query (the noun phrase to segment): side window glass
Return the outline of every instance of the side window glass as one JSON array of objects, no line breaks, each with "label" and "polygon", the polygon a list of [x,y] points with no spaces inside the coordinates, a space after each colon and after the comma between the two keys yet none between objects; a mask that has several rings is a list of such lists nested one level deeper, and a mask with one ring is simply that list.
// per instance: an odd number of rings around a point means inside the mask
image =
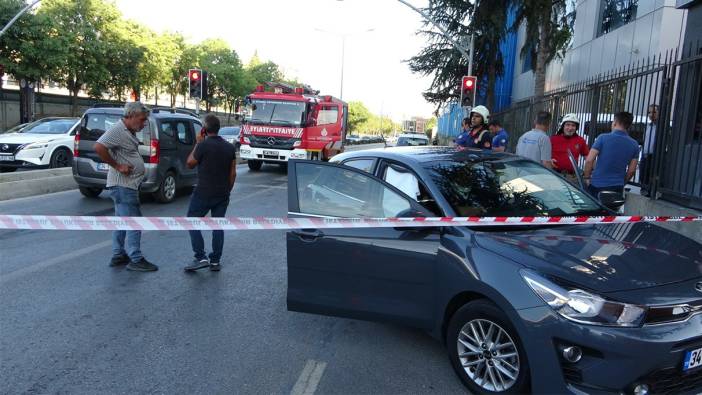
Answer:
[{"label": "side window glass", "polygon": [[343,163],[344,165],[358,169],[368,173],[372,174],[373,167],[374,161],[373,159],[358,159],[354,160],[350,160]]},{"label": "side window glass", "polygon": [[440,216],[442,212],[439,208],[437,203],[423,183],[419,182],[414,173],[410,170],[402,166],[395,164],[388,164],[384,171],[383,178],[387,183],[392,185],[420,204],[426,209],[435,215]]},{"label": "side window glass", "polygon": [[193,145],[193,140],[192,135],[189,131],[188,125],[183,122],[176,122],[176,131],[178,138],[179,142],[188,145]]},{"label": "side window glass", "polygon": [[338,108],[330,106],[322,106],[318,112],[317,121],[317,125],[322,126],[320,125],[336,124],[338,117]]},{"label": "side window glass", "polygon": [[360,217],[364,218],[385,217],[395,217],[408,213],[412,205],[406,198],[381,184],[378,180],[367,175],[339,167],[309,163],[296,163],[297,190],[300,212],[306,214],[339,217]]},{"label": "side window glass", "polygon": [[173,124],[169,122],[162,122],[160,125],[160,135],[165,135],[171,137],[175,136],[174,135],[174,131]]}]

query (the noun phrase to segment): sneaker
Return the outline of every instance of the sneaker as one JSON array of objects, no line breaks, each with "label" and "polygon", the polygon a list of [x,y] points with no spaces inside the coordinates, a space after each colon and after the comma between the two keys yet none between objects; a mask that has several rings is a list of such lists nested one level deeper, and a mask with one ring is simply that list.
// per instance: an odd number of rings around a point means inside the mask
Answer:
[{"label": "sneaker", "polygon": [[113,267],[122,266],[127,264],[131,261],[127,255],[113,255],[111,259],[109,266]]},{"label": "sneaker", "polygon": [[127,270],[147,272],[150,271],[157,271],[159,267],[151,263],[144,258],[141,258],[138,262],[130,262],[126,267]]},{"label": "sneaker", "polygon": [[204,258],[199,260],[195,258],[192,263],[184,268],[185,271],[195,271],[210,266],[210,263],[208,259]]},{"label": "sneaker", "polygon": [[221,269],[221,264],[218,262],[211,262],[209,266],[210,270],[213,271],[220,271]]}]

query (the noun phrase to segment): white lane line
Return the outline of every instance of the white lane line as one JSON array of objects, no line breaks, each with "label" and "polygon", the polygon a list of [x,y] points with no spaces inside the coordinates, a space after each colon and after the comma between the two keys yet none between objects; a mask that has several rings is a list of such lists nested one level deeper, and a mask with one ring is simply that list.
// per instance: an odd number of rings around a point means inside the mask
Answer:
[{"label": "white lane line", "polygon": [[312,360],[308,360],[301,374],[291,392],[291,395],[312,395],[314,394],[321,379],[327,364],[324,362]]},{"label": "white lane line", "polygon": [[5,283],[49,267],[90,253],[107,247],[111,245],[111,239],[103,242],[64,254],[60,256],[37,263],[9,273],[10,274],[0,274],[0,283]]}]

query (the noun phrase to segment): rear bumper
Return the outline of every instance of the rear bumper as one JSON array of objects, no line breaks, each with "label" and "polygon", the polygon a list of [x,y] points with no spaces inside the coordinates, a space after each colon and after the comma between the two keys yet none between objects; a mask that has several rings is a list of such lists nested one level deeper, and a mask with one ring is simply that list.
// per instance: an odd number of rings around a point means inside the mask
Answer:
[{"label": "rear bumper", "polygon": [[239,151],[241,159],[252,160],[261,160],[267,162],[286,162],[290,159],[310,159],[314,152],[303,149],[295,149],[291,150],[255,148],[248,145],[241,145]]},{"label": "rear bumper", "polygon": [[[105,189],[107,178],[107,171],[99,170],[97,168],[98,163],[88,158],[74,158],[72,168],[74,178],[79,187],[99,188]],[[159,187],[160,183],[158,175],[157,165],[153,164],[145,164],[146,173],[139,190],[148,193],[155,192]]]}]

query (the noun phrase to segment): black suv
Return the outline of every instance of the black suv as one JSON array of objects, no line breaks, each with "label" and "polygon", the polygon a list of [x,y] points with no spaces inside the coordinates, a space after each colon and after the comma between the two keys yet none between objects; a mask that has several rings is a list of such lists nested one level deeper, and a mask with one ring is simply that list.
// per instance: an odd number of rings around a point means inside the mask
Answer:
[{"label": "black suv", "polygon": [[[145,163],[146,172],[140,191],[146,193],[152,193],[159,202],[167,203],[174,200],[177,188],[193,186],[197,180],[196,170],[187,168],[186,164],[187,158],[194,146],[196,133],[201,129],[202,123],[193,112],[177,109],[154,107],[151,111],[148,121],[144,128],[136,135],[140,142],[139,150]],[[81,119],[75,138],[73,169],[73,174],[81,193],[87,197],[96,197],[105,189],[108,165],[101,162],[93,146],[99,137],[122,117],[123,109],[116,107],[94,107],[86,111]]]}]

